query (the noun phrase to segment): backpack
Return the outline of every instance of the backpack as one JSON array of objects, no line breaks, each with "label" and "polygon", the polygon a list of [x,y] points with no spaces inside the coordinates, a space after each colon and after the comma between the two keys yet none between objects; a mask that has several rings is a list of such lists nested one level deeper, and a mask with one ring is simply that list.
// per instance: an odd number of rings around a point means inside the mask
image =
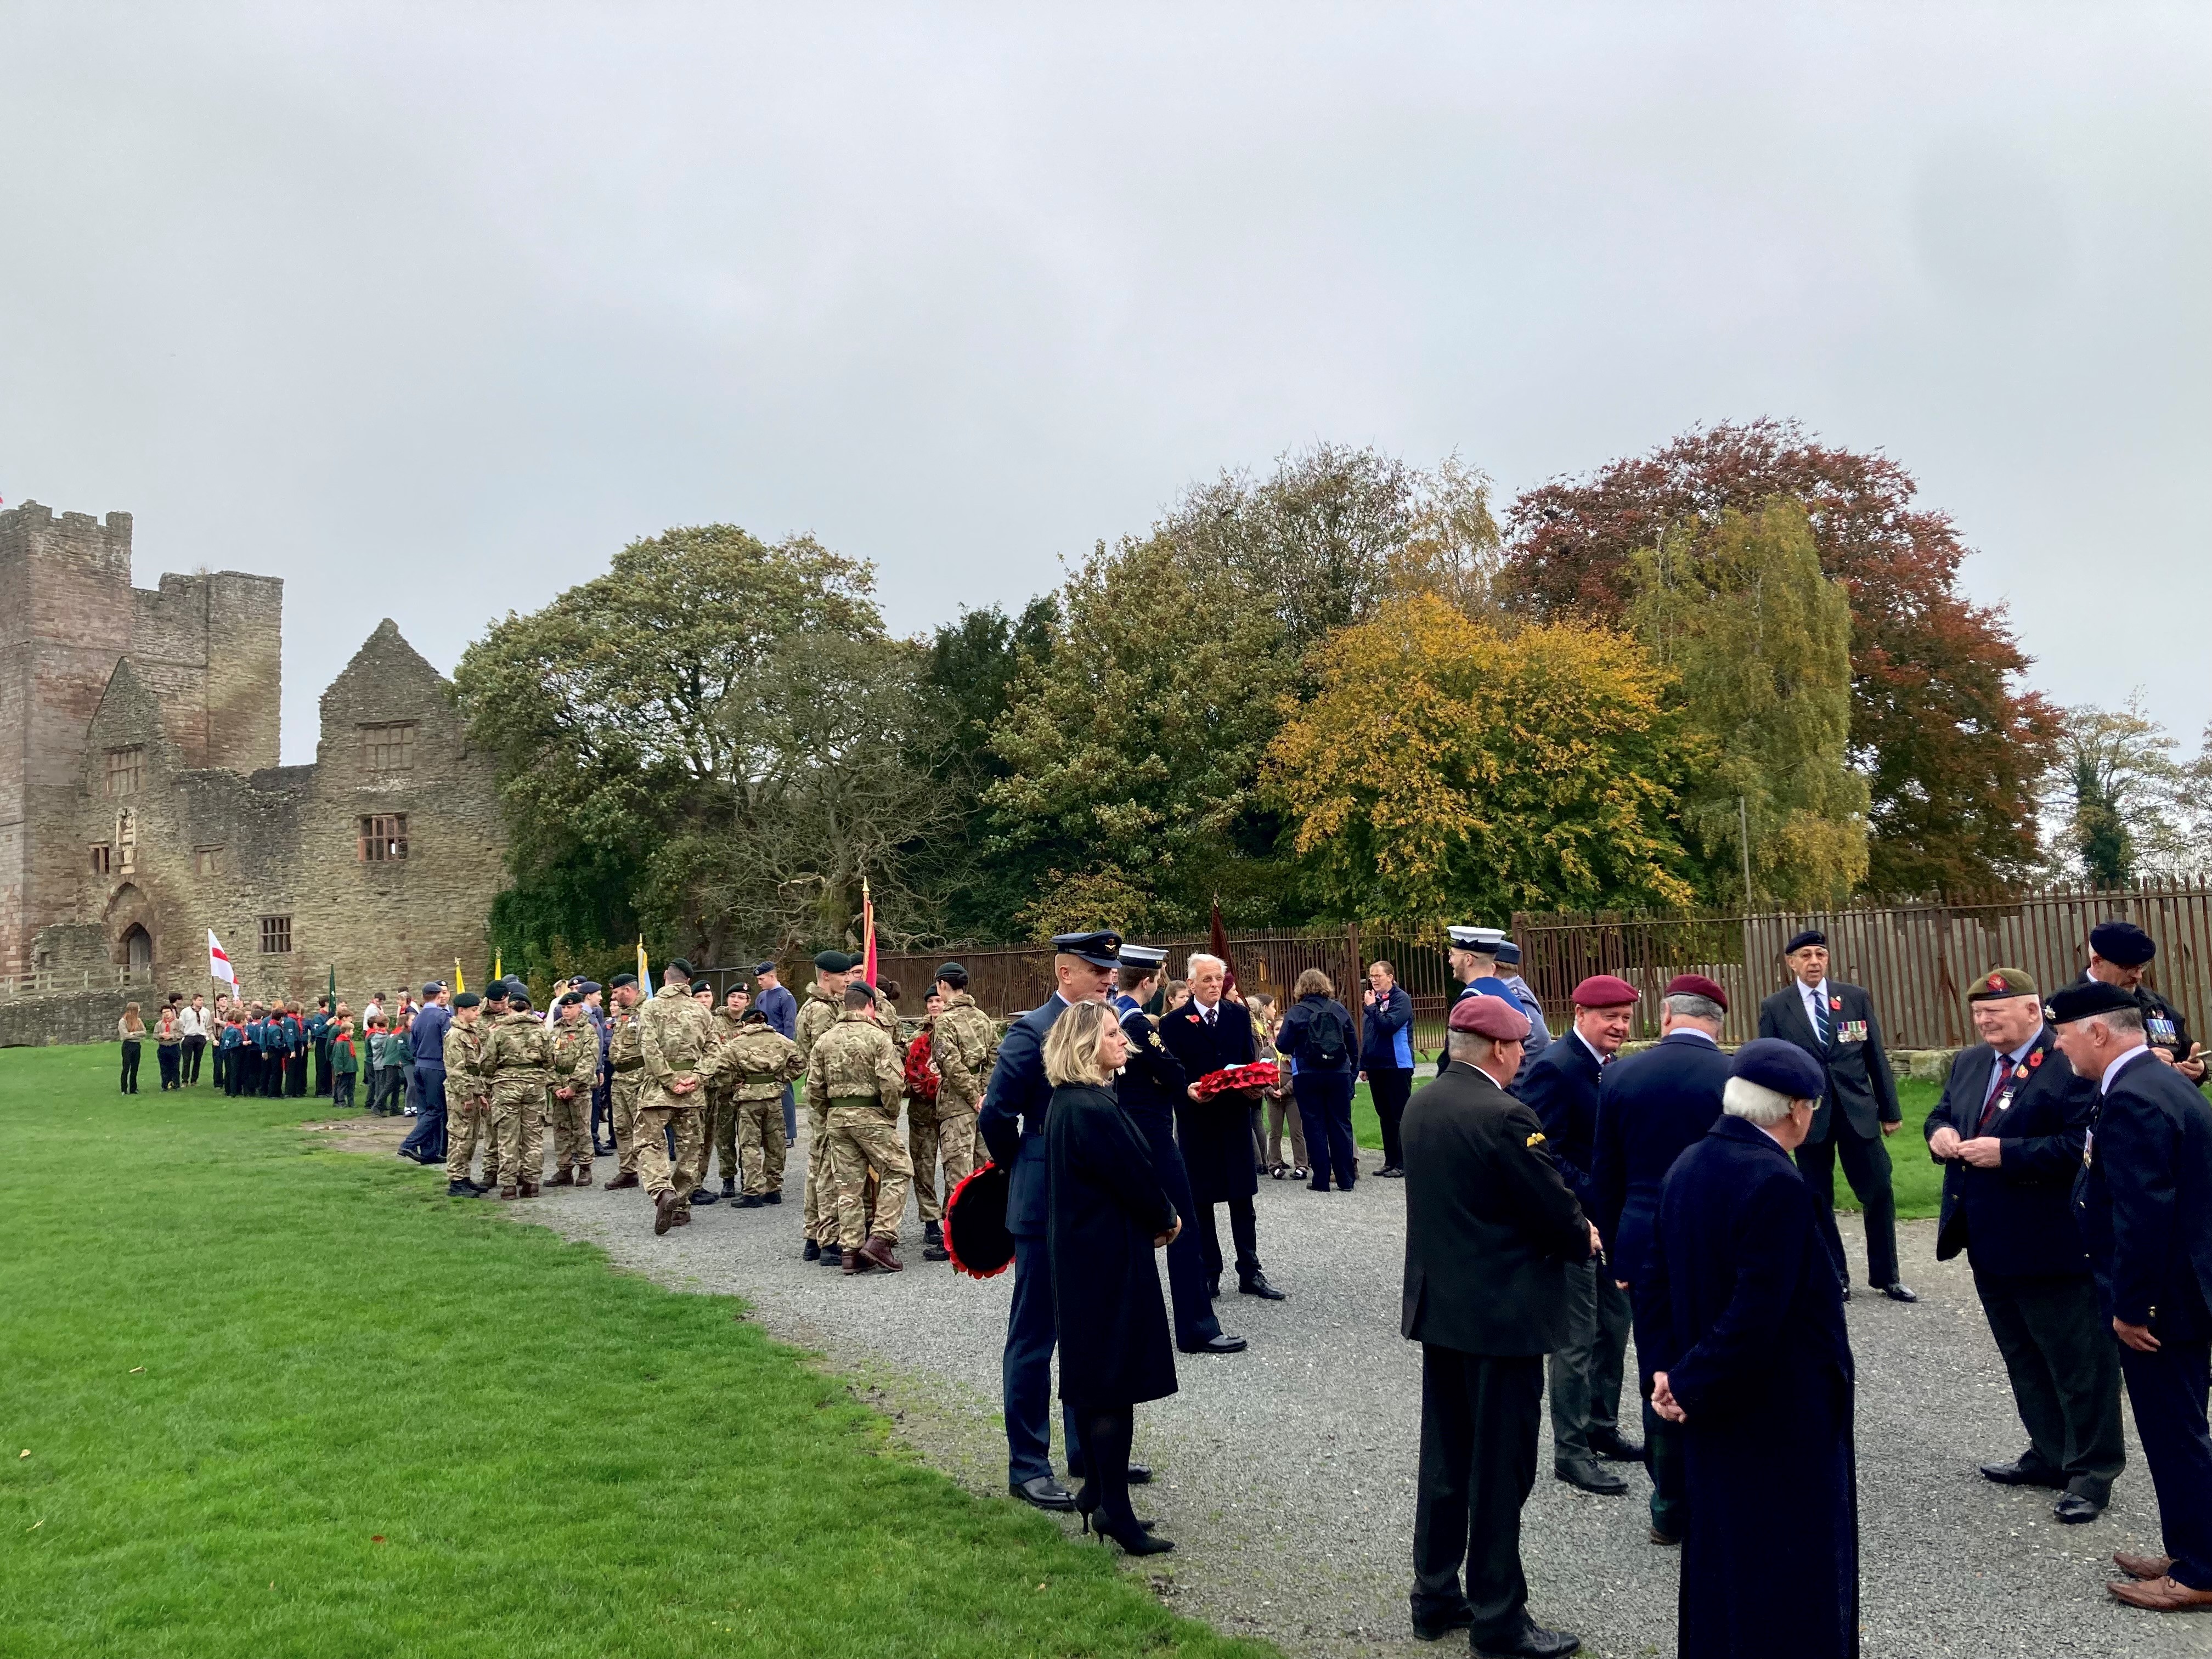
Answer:
[{"label": "backpack", "polygon": [[1345,1027],[1332,1008],[1317,1007],[1308,1024],[1305,1060],[1316,1070],[1334,1070],[1345,1066],[1350,1055]]}]

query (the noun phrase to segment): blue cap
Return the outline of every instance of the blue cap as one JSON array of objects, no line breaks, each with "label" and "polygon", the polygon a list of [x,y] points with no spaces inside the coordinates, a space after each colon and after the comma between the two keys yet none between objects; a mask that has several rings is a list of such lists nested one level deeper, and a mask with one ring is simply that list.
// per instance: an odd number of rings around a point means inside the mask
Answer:
[{"label": "blue cap", "polygon": [[1823,1067],[1811,1055],[1794,1043],[1782,1039],[1761,1038],[1745,1043],[1735,1054],[1730,1074],[1777,1092],[1792,1100],[1821,1101],[1826,1091],[1826,1079]]},{"label": "blue cap", "polygon": [[1519,947],[1508,939],[1499,943],[1495,952],[1495,959],[1501,965],[1518,965],[1523,959]]},{"label": "blue cap", "polygon": [[1064,933],[1054,936],[1052,942],[1055,953],[1074,956],[1091,965],[1103,969],[1116,969],[1119,965],[1122,939],[1118,932],[1108,928],[1089,932]]},{"label": "blue cap", "polygon": [[776,963],[772,961],[763,961],[757,963],[753,972],[757,975],[778,971]]}]

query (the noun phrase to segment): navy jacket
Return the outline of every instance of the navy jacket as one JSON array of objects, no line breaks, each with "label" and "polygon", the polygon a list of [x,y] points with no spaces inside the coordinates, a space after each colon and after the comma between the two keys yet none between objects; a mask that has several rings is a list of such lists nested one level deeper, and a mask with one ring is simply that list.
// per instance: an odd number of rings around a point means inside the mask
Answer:
[{"label": "navy jacket", "polygon": [[444,1070],[443,1042],[446,1032],[452,1022],[451,1012],[443,1006],[433,1003],[419,1011],[408,1034],[416,1067]]},{"label": "navy jacket", "polygon": [[1160,1042],[1152,1022],[1133,999],[1119,995],[1113,1005],[1129,1045],[1128,1057],[1114,1089],[1121,1105],[1156,1148],[1164,1142],[1172,1147],[1175,1109],[1186,1097],[1187,1077],[1182,1066]]},{"label": "navy jacket", "polygon": [[1410,1036],[1413,1012],[1412,1000],[1401,986],[1394,984],[1388,996],[1364,1008],[1358,1066],[1362,1071],[1411,1070],[1414,1061]]},{"label": "navy jacket", "polygon": [[[1252,1195],[1257,1191],[1256,1158],[1249,1127],[1248,1095],[1222,1095],[1200,1103],[1182,1099],[1176,1103],[1178,1136],[1196,1205],[1202,1206]],[[1209,1028],[1195,1000],[1162,1017],[1158,1036],[1192,1083],[1228,1066],[1251,1063],[1257,1056],[1249,1014],[1241,1001],[1224,997],[1218,1005],[1217,1024]]]},{"label": "navy jacket", "polygon": [[1722,1113],[1722,1098],[1731,1061],[1713,1042],[1679,1031],[1644,1053],[1621,1058],[1603,1070],[1592,1172],[1599,1207],[1595,1216],[1617,1277],[1638,1288],[1656,1220],[1662,1182],[1680,1153],[1703,1139]]},{"label": "navy jacket", "polygon": [[[1316,992],[1297,999],[1285,1015],[1275,1042],[1279,1053],[1295,1061],[1297,1072],[1351,1077],[1358,1067],[1358,1046],[1350,1014],[1339,1001]],[[1339,1025],[1338,1042],[1344,1058],[1334,1066],[1322,1067],[1313,1056],[1314,1032],[1324,1020]]]},{"label": "navy jacket", "polygon": [[1580,1037],[1571,1031],[1547,1047],[1542,1055],[1519,1075],[1512,1091],[1540,1115],[1553,1159],[1562,1176],[1590,1216],[1601,1214],[1594,1176],[1595,1149],[1601,1069],[1599,1061]]},{"label": "navy jacket", "polygon": [[1759,1036],[1791,1041],[1822,1064],[1828,1085],[1806,1140],[1817,1146],[1831,1138],[1834,1112],[1840,1108],[1856,1133],[1863,1139],[1880,1138],[1880,1122],[1901,1122],[1901,1110],[1893,1079],[1869,996],[1864,988],[1831,980],[1825,986],[1832,1002],[1830,1044],[1822,1046],[1808,1015],[1800,983],[1793,978],[1790,984],[1766,998],[1760,1006]]},{"label": "navy jacket", "polygon": [[2212,1326],[2212,1108],[2200,1091],[2156,1056],[2147,1054],[2124,1066],[2098,1109],[2073,1196],[2103,1302],[2112,1316],[2130,1324],[2154,1324],[2160,1335],[2201,1341]]},{"label": "navy jacket", "polygon": [[1045,1074],[1042,1049],[1047,1032],[1070,1005],[1055,992],[1042,1006],[1012,1023],[1000,1047],[976,1126],[994,1162],[1009,1170],[1006,1227],[1018,1238],[1042,1238],[1047,1234],[1048,1199],[1043,1133],[1053,1088]]},{"label": "navy jacket", "polygon": [[[1977,1273],[1998,1276],[2085,1274],[2089,1266],[2072,1209],[2072,1189],[2087,1129],[2099,1101],[2096,1081],[2076,1076],[2045,1025],[2021,1063],[2027,1077],[2008,1076],[2012,1093],[1985,1133],[2002,1142],[1999,1167],[1980,1170],[1957,1159],[1946,1161],[1937,1248],[1938,1259],[1948,1260],[1966,1249]],[[1976,1139],[1993,1079],[1993,1066],[2006,1058],[1984,1044],[1960,1051],[1954,1059],[1942,1098],[1923,1122],[1925,1136],[1949,1126],[1962,1139]]]},{"label": "navy jacket", "polygon": [[787,1038],[794,1038],[798,1009],[797,1000],[789,988],[780,984],[761,993],[756,1002],[772,1029]]}]

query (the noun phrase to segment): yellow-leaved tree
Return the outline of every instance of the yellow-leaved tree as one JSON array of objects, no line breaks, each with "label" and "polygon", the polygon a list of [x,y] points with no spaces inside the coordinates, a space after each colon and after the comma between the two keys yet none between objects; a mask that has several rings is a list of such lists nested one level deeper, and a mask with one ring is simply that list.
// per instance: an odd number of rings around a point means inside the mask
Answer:
[{"label": "yellow-leaved tree", "polygon": [[1688,904],[1694,896],[1673,814],[1691,758],[1665,701],[1669,678],[1630,636],[1568,620],[1503,635],[1431,594],[1390,600],[1366,623],[1339,631],[1309,658],[1317,690],[1294,708],[1267,752],[1267,799],[1291,822],[1291,843],[1318,902],[1342,916],[1409,922],[1505,915],[1516,908],[1626,908]]}]

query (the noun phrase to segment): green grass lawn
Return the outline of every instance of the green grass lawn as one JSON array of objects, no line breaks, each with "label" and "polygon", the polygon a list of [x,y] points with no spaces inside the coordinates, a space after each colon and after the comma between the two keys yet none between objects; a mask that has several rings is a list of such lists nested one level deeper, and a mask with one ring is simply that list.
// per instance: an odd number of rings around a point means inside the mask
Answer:
[{"label": "green grass lawn", "polygon": [[883,1419],[745,1322],[731,1298],[674,1293],[611,1270],[598,1250],[511,1223],[489,1201],[447,1201],[441,1180],[409,1164],[319,1149],[295,1128],[308,1104],[155,1092],[118,1098],[113,1047],[0,1053],[0,1129],[9,1149],[0,1201],[0,1656],[544,1656],[1261,1655],[1169,1613],[1108,1554],[1006,1500],[977,1500],[893,1447]]},{"label": "green grass lawn", "polygon": [[[1942,1092],[1938,1084],[1900,1079],[1899,1087],[1904,1124],[1887,1142],[1893,1166],[1893,1187],[1900,1218],[1933,1218],[1939,1211],[1942,1170],[1928,1156],[1919,1127]],[[1380,1125],[1365,1083],[1356,1086],[1352,1111],[1355,1138],[1359,1147],[1378,1150],[1382,1146]],[[1838,1170],[1834,1182],[1838,1209],[1856,1212],[1857,1203]],[[1416,1080],[1427,1075],[1425,1066]]]}]

